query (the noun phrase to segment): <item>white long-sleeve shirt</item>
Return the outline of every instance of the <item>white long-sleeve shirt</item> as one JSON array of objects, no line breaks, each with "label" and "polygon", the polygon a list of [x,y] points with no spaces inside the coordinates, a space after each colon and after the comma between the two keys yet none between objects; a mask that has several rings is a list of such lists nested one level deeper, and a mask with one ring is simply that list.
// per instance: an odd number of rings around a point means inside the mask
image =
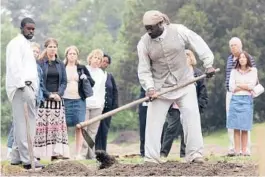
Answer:
[{"label": "white long-sleeve shirt", "polygon": [[[176,36],[178,36],[180,43],[183,47],[188,47],[195,51],[201,61],[203,61],[203,65],[206,69],[212,67],[214,59],[214,56],[212,52],[204,40],[197,34],[183,25],[179,24],[170,24],[170,27],[177,30]],[[145,90],[156,87],[153,79],[153,75],[151,71],[152,69],[151,60],[149,55],[150,51],[148,51],[148,47],[141,38],[137,46],[139,60],[138,71],[139,78],[140,82],[144,83],[145,84],[141,84]],[[159,41],[163,41],[165,38],[168,32],[168,26],[166,25],[163,32],[160,36],[156,38],[150,40]],[[167,52],[173,49],[170,48],[165,48],[167,49],[166,53]],[[172,36],[172,40],[176,37]],[[162,46],[165,47],[169,47],[167,46]],[[165,59],[166,61],[166,57],[165,55]]]},{"label": "white long-sleeve shirt", "polygon": [[107,78],[102,69],[98,68],[93,68],[88,65],[86,66],[91,75],[92,78],[95,82],[95,84],[93,88],[93,96],[86,98],[86,107],[90,109],[102,108],[104,107],[105,99],[105,83]]},{"label": "white long-sleeve shirt", "polygon": [[34,89],[36,93],[38,89],[38,77],[37,66],[36,61],[34,57],[33,52],[30,45],[30,41],[25,38],[22,34],[19,34],[18,36],[11,40],[7,46],[6,51],[6,89],[7,95],[10,101],[12,101],[15,93],[17,89],[25,86],[25,81],[30,81],[32,82],[32,86]]},{"label": "white long-sleeve shirt", "polygon": [[244,74],[235,69],[234,68],[231,72],[229,83],[229,90],[235,95],[250,95],[252,94],[248,91],[242,91],[234,92],[237,86],[237,85],[242,84],[247,84],[249,89],[253,89],[257,83],[257,69],[254,67],[253,67],[246,73],[244,73]]}]

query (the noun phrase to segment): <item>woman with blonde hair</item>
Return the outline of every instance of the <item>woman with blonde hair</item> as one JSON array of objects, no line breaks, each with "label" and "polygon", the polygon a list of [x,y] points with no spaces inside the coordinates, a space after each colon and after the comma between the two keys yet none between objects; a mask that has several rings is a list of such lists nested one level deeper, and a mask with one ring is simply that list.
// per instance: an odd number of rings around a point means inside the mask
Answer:
[{"label": "woman with blonde hair", "polygon": [[[105,83],[107,78],[103,71],[100,67],[104,56],[103,51],[99,49],[95,49],[88,55],[87,59],[88,65],[86,66],[91,75],[92,79],[96,82],[93,88],[93,96],[90,97],[86,99],[86,120],[90,120],[92,118],[101,114],[103,110],[105,101]],[[87,127],[87,131],[91,137],[94,141],[97,133],[100,122],[99,121],[92,124]],[[95,157],[94,151],[94,147],[92,148],[88,147],[88,150],[86,156],[87,159],[94,159]]]},{"label": "woman with blonde hair", "polygon": [[[85,80],[91,79],[90,73],[84,65],[79,64],[78,60],[79,52],[78,48],[75,46],[71,46],[66,48],[65,53],[65,61],[67,80],[67,86],[63,96],[65,105],[65,109],[67,126],[72,127],[81,122],[85,121],[86,108],[86,104],[85,99],[93,95],[91,84],[94,84],[87,81],[88,85],[84,84]],[[82,136],[81,129],[76,128],[75,132],[76,150],[76,154],[75,159],[81,159],[81,151],[83,140]]]},{"label": "woman with blonde hair", "polygon": [[44,45],[45,49],[39,58],[42,59],[38,61],[42,69],[43,73],[43,77],[44,89],[43,93],[45,101],[41,103],[38,110],[38,114],[36,122],[36,132],[34,144],[34,148],[36,157],[45,157],[49,156],[53,162],[53,160],[69,158],[69,150],[67,129],[64,108],[64,102],[62,98],[66,89],[67,79],[65,67],[62,61],[59,60],[57,53],[58,48],[58,44],[57,40],[53,38],[50,38],[46,40]]}]

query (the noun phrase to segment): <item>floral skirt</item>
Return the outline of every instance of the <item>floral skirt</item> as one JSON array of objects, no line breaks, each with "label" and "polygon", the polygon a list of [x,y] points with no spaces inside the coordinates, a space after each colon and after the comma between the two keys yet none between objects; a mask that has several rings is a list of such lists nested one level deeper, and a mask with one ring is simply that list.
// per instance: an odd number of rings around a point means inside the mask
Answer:
[{"label": "floral skirt", "polygon": [[47,100],[39,106],[36,122],[36,133],[34,139],[34,152],[36,157],[47,157],[56,156],[69,157],[70,153],[69,152],[68,138],[66,121],[65,116],[64,101],[55,101]]}]

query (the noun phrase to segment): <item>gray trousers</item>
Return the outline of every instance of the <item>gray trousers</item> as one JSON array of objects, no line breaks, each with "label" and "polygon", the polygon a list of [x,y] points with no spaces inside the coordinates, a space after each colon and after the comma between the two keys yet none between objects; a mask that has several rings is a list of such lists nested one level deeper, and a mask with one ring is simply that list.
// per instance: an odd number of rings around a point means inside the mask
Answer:
[{"label": "gray trousers", "polygon": [[161,136],[164,124],[168,110],[171,104],[175,101],[179,108],[183,121],[184,141],[186,145],[186,160],[191,161],[198,157],[202,157],[203,143],[203,139],[201,129],[201,124],[199,111],[197,99],[197,95],[195,85],[190,85],[182,89],[182,94],[180,94],[178,98],[174,99],[157,99],[149,103],[147,113],[145,141],[145,161],[151,161],[155,162],[160,163],[162,162],[160,158],[161,141]]},{"label": "gray trousers", "polygon": [[[31,132],[30,133],[31,141],[33,142],[35,134],[36,120],[36,95],[34,91],[31,86],[26,86],[23,91],[19,89],[16,90],[14,97],[12,101],[13,127],[14,142],[12,148],[11,159],[11,163],[17,163],[21,161],[22,161],[23,164],[30,164],[29,145],[28,146],[27,135],[27,131]],[[29,124],[30,129],[28,131],[26,128],[26,116],[27,116]]]},{"label": "gray trousers", "polygon": [[[100,123],[100,121],[98,121],[88,126],[87,127],[86,129],[88,133],[95,143],[95,140],[98,130]],[[86,120],[88,120],[92,119],[97,116],[102,114],[102,112],[103,108],[90,109],[86,108]],[[94,146],[92,150],[88,145],[88,147],[84,149],[87,150],[86,159],[94,159],[95,157],[95,148]]]}]

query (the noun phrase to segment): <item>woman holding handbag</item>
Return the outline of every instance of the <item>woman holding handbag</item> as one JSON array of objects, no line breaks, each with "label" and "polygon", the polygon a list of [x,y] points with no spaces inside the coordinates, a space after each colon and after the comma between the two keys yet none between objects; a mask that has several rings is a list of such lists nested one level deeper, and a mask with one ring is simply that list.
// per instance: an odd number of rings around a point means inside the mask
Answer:
[{"label": "woman holding handbag", "polygon": [[[65,104],[66,121],[68,127],[72,127],[81,122],[85,121],[86,107],[86,103],[85,99],[93,95],[91,84],[94,85],[94,83],[90,76],[90,73],[84,65],[80,65],[78,61],[79,49],[75,46],[69,46],[65,51],[65,61],[67,80],[67,86],[63,96]],[[82,132],[81,134],[81,129],[76,128],[75,133],[76,148],[75,153],[75,159],[81,159],[81,152],[83,141]]]},{"label": "woman holding handbag", "polygon": [[231,72],[229,83],[229,87],[233,94],[231,99],[229,111],[227,119],[227,128],[234,129],[235,155],[240,155],[240,151],[245,156],[250,154],[247,153],[248,131],[251,130],[253,122],[253,90],[257,82],[257,69],[251,65],[250,57],[248,53],[244,51],[240,54],[238,62],[235,67]]}]

